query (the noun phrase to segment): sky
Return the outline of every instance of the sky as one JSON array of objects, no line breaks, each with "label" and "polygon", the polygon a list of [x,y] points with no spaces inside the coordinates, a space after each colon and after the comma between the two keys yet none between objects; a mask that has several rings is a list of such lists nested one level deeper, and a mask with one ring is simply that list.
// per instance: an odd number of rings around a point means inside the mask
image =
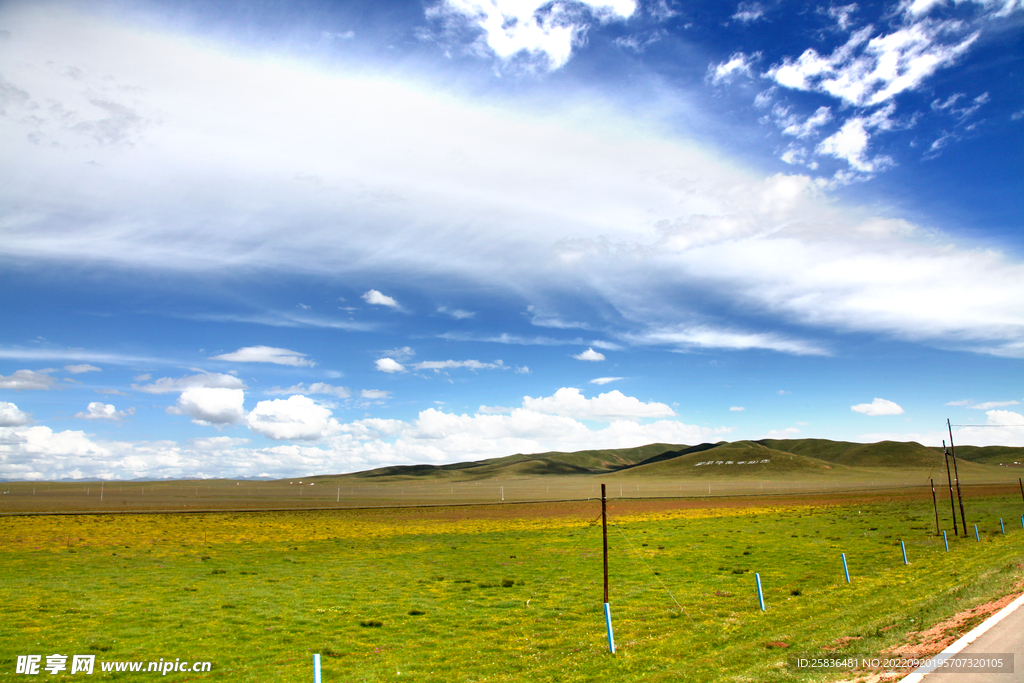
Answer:
[{"label": "sky", "polygon": [[42,2],[0,2],[0,476],[19,480],[309,476],[415,463],[439,464],[526,453],[771,438],[890,439],[941,446],[950,419],[955,444],[1024,446],[1024,2],[1020,0],[920,0],[851,4],[618,0],[438,0],[350,2]]}]

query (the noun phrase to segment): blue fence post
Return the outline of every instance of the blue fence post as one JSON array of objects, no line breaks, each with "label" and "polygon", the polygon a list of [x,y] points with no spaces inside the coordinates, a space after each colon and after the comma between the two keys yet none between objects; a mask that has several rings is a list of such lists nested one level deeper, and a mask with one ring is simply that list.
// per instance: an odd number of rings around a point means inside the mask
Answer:
[{"label": "blue fence post", "polygon": [[604,608],[606,620],[607,633],[609,650],[611,654],[615,654],[615,647],[613,631],[610,610],[610,603],[604,603]]},{"label": "blue fence post", "polygon": [[760,578],[759,573],[755,573],[756,584],[758,595],[759,603],[761,611],[766,611],[763,595],[762,587]]},{"label": "blue fence post", "polygon": [[1004,519],[1000,518],[1000,525],[1002,534],[1005,535],[1005,529],[1004,525],[1003,520]]},{"label": "blue fence post", "polygon": [[944,529],[943,532],[943,536],[945,548],[945,552],[949,552],[948,540],[946,531]]},{"label": "blue fence post", "polygon": [[907,557],[904,541],[901,540],[900,545],[901,543],[901,548],[903,557],[903,561],[905,565],[909,564]]},{"label": "blue fence post", "polygon": [[978,530],[977,524],[975,524],[974,527],[977,542],[980,542],[980,536]]},{"label": "blue fence post", "polygon": [[848,569],[847,561],[845,553],[841,553],[842,557],[843,566],[846,580],[847,583],[850,583],[850,575]]},{"label": "blue fence post", "polygon": [[321,683],[320,654],[314,654],[313,657],[314,683]]}]

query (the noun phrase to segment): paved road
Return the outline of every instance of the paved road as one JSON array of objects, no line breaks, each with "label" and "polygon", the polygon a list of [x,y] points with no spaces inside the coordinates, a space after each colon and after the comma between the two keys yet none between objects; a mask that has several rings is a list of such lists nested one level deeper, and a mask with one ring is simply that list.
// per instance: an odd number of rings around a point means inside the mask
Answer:
[{"label": "paved road", "polygon": [[1024,606],[1017,609],[961,651],[958,656],[1009,653],[1014,653],[1014,673],[978,673],[972,674],[944,672],[931,673],[925,676],[922,683],[994,683],[1024,683]]}]

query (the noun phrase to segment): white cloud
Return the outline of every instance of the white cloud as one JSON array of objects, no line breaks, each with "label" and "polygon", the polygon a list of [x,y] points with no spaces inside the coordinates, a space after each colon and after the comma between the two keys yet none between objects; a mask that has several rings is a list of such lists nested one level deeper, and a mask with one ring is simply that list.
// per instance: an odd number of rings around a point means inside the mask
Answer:
[{"label": "white cloud", "polygon": [[904,409],[894,402],[880,398],[875,398],[871,403],[859,404],[850,407],[852,411],[871,416],[887,416],[904,414]]},{"label": "white cloud", "polygon": [[796,438],[801,432],[798,428],[791,427],[778,430],[771,430],[765,434],[762,438],[769,439],[778,439],[783,440]]},{"label": "white cloud", "polygon": [[29,390],[47,390],[57,381],[44,372],[39,372],[28,370],[17,370],[12,375],[7,377],[0,375],[0,389]]},{"label": "white cloud", "polygon": [[1015,400],[1011,400],[1007,401],[992,401],[969,405],[969,407],[973,409],[988,410],[1014,405],[1019,405],[1019,402]]},{"label": "white cloud", "polygon": [[[133,384],[131,388],[144,393],[156,394],[181,392],[193,388],[246,389],[245,382],[232,375],[216,373],[203,373],[179,378],[160,378],[151,384],[143,385]],[[151,378],[149,374],[137,376],[137,381],[145,381]]]},{"label": "white cloud", "polygon": [[714,65],[709,65],[706,77],[707,81],[715,85],[723,83],[729,84],[739,76],[752,77],[752,63],[761,57],[759,52],[748,56],[742,52],[735,52],[727,61]]},{"label": "white cloud", "polygon": [[382,352],[385,356],[401,362],[407,361],[416,355],[415,350],[408,346],[387,350]]},{"label": "white cloud", "polygon": [[504,456],[508,454],[632,447],[653,443],[695,444],[719,438],[731,430],[723,427],[711,429],[663,419],[645,425],[633,420],[614,420],[600,428],[592,428],[574,418],[522,408],[502,409],[502,414],[453,414],[434,409],[424,410],[411,422],[373,418],[338,425],[325,409],[302,397],[293,397],[287,401],[262,401],[247,422],[254,431],[277,439],[318,440],[316,445],[286,444],[265,448],[246,447],[244,440],[221,437],[193,440],[184,446],[174,442],[138,442],[94,441],[81,432],[69,431],[55,433],[45,427],[0,429],[0,477],[33,479],[169,477],[174,478],[197,477],[287,476],[363,470],[385,465],[428,463],[439,464]]},{"label": "white cloud", "polygon": [[234,352],[222,354],[213,357],[211,359],[238,362],[267,363],[297,367],[311,367],[317,365],[312,361],[308,360],[305,354],[286,349],[264,346],[242,347]]},{"label": "white cloud", "polygon": [[605,356],[599,352],[594,351],[593,348],[588,348],[587,350],[578,354],[571,356],[576,359],[587,361],[601,361],[605,360]]},{"label": "white cloud", "polygon": [[331,416],[331,411],[305,396],[295,395],[285,400],[279,399],[259,402],[246,418],[246,424],[253,431],[275,440],[317,440],[323,437],[329,430],[338,426],[337,422]]},{"label": "white cloud", "polygon": [[406,370],[405,366],[391,358],[382,358],[375,361],[375,365],[377,370],[388,373],[394,373],[405,372]]},{"label": "white cloud", "polygon": [[362,295],[363,300],[372,305],[378,305],[395,308],[400,308],[398,302],[393,298],[383,294],[380,291],[372,289]]},{"label": "white cloud", "polygon": [[18,409],[17,405],[13,403],[0,401],[0,427],[18,427],[32,423],[32,415]]},{"label": "white cloud", "polygon": [[335,386],[326,383],[319,382],[313,383],[306,387],[304,383],[300,383],[287,388],[273,387],[264,393],[272,395],[313,394],[321,394],[330,395],[340,398],[347,398],[352,395],[347,387]]},{"label": "white cloud", "polygon": [[990,410],[986,412],[986,427],[982,428],[960,427],[956,433],[958,442],[962,445],[991,445],[1024,446],[1024,415],[1016,412],[1004,410]]},{"label": "white cloud", "polygon": [[573,47],[578,44],[589,25],[595,20],[628,19],[636,10],[636,0],[515,0],[445,0],[427,11],[429,16],[439,19],[449,25],[466,25],[482,33],[477,44],[506,63],[522,53],[551,70],[562,68],[570,59]]},{"label": "white cloud", "polygon": [[832,120],[831,108],[824,106],[820,106],[815,113],[802,122],[799,122],[795,117],[786,121],[786,125],[782,129],[783,134],[792,136],[802,139],[809,137],[815,134],[820,127]]},{"label": "white cloud", "polygon": [[744,23],[749,23],[757,20],[763,18],[764,14],[764,8],[760,3],[754,2],[740,2],[737,11],[730,17]]},{"label": "white cloud", "polygon": [[668,417],[676,415],[671,408],[665,404],[654,402],[643,403],[638,398],[626,396],[616,389],[587,400],[577,388],[562,388],[549,397],[538,398],[524,397],[523,404],[524,409],[539,413],[564,416],[580,419],[606,421],[612,419],[636,419],[658,417]]},{"label": "white cloud", "polygon": [[475,317],[476,312],[459,309],[451,309],[445,306],[441,306],[436,310],[439,312],[450,316],[458,320],[469,319]]},{"label": "white cloud", "polygon": [[377,390],[365,389],[360,392],[361,398],[371,400],[383,400],[388,398],[391,396],[391,392],[383,390]]},{"label": "white cloud", "polygon": [[589,383],[593,384],[602,385],[616,381],[624,379],[623,377],[601,377],[590,380]]},{"label": "white cloud", "polygon": [[87,364],[81,364],[79,365],[68,365],[63,368],[70,373],[76,374],[102,371],[99,367]]},{"label": "white cloud", "polygon": [[235,424],[239,422],[245,417],[244,404],[244,392],[240,389],[198,387],[185,390],[178,399],[176,407],[167,409],[169,413],[182,414],[191,417],[196,424],[217,426]]},{"label": "white cloud", "polygon": [[219,450],[241,446],[250,443],[250,439],[245,438],[221,436],[216,437],[198,438],[189,439],[188,443],[194,448],[198,450]]},{"label": "white cloud", "polygon": [[[942,22],[925,20],[914,23],[889,34],[870,37],[874,27],[869,26],[852,34],[848,42],[825,58],[811,47],[795,60],[788,58],[769,69],[766,75],[780,85],[793,89],[826,93],[854,106],[871,106],[884,103],[903,92],[916,89],[937,70],[955,63],[977,39],[979,34],[974,33],[962,39],[956,38],[962,25],[954,21]],[[954,36],[953,43],[943,40],[946,35]]]},{"label": "white cloud", "polygon": [[864,173],[872,173],[891,165],[891,158],[884,156],[879,156],[873,159],[868,158],[867,152],[870,138],[867,127],[869,123],[868,119],[860,117],[854,117],[845,121],[840,130],[825,139],[817,146],[816,151],[820,154],[832,156],[845,161],[855,170]]},{"label": "white cloud", "polygon": [[729,411],[736,412],[740,412],[745,411],[745,408],[741,406],[733,406],[729,408]]},{"label": "white cloud", "polygon": [[[11,104],[1,143],[18,165],[0,165],[0,205],[30,207],[5,226],[0,251],[5,258],[121,264],[190,273],[260,271],[272,256],[275,267],[298,273],[401,273],[423,285],[440,276],[492,291],[579,291],[622,315],[631,333],[676,328],[681,320],[707,320],[706,301],[724,302],[788,329],[801,325],[832,332],[859,332],[970,351],[1024,357],[1024,268],[1018,255],[965,244],[922,226],[894,220],[884,209],[864,208],[823,195],[822,186],[804,175],[762,175],[692,141],[664,133],[592,102],[583,108],[571,95],[543,111],[495,106],[483,97],[461,97],[427,82],[416,84],[379,73],[365,75],[262,53],[256,60],[232,48],[150,27],[143,31],[100,14],[54,13],[25,2],[2,6],[4,26],[26,39],[4,42],[4,77],[38,103],[52,102],[75,115],[69,119]],[[137,110],[144,124],[125,127],[121,138],[146,144],[102,144],[73,126],[110,117],[89,102],[89,91]],[[820,345],[767,329],[763,338],[713,336],[738,348],[790,347],[797,353],[824,352]],[[515,344],[567,344],[564,338],[457,334],[443,337]],[[879,105],[832,109],[837,130],[848,117],[869,118]],[[106,364],[116,361],[59,352],[66,362]],[[324,191],[293,179],[298,172],[322,177]],[[190,227],[198,224],[217,224],[216,240]],[[70,65],[82,70],[80,82],[60,75]],[[851,47],[853,60],[865,51],[868,37]],[[807,87],[821,88],[825,75],[807,78]],[[275,206],[272,212],[251,212],[254,205]],[[708,292],[706,297],[679,297],[681,292]],[[69,224],[65,215],[92,217]],[[865,159],[875,165],[869,139]],[[582,338],[573,344],[603,348]],[[889,86],[875,84],[871,96]]]},{"label": "white cloud", "polygon": [[830,355],[828,350],[814,343],[801,340],[791,339],[772,333],[754,333],[735,330],[721,329],[706,325],[699,325],[690,327],[655,329],[642,334],[629,335],[627,338],[634,343],[648,345],[675,345],[682,349],[697,348],[717,348],[737,350],[762,349],[798,355]]},{"label": "white cloud", "polygon": [[117,411],[114,405],[98,402],[90,402],[87,407],[86,411],[75,414],[74,418],[94,420],[107,420],[118,421],[134,414],[136,409],[130,408],[123,411]]},{"label": "white cloud", "polygon": [[[1012,411],[992,410],[986,412],[987,418],[985,425],[973,426],[954,426],[954,439],[957,446],[971,445],[976,446],[1001,446],[1024,447],[1024,415]],[[859,439],[865,442],[876,442],[882,440],[905,441],[916,441],[927,446],[940,446],[944,440],[948,441],[948,434],[943,425],[942,429],[926,433],[872,433],[859,435]]]},{"label": "white cloud", "polygon": [[414,364],[413,367],[418,370],[433,370],[437,372],[444,369],[466,368],[475,370],[490,369],[510,369],[501,360],[497,360],[491,363],[474,360],[457,361],[453,360],[448,360],[444,361],[426,361]]}]

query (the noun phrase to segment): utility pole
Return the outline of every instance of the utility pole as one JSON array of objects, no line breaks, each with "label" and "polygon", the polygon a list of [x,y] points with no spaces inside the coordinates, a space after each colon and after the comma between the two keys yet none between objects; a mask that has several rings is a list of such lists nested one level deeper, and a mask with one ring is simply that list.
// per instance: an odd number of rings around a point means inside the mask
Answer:
[{"label": "utility pole", "polygon": [[605,484],[601,484],[601,490],[603,541],[604,585],[604,608],[606,619],[607,634],[609,649],[612,654],[615,654],[615,649],[610,610],[609,595],[608,568],[608,558],[606,500],[606,488]]},{"label": "utility pole", "polygon": [[930,477],[931,491],[933,499],[933,505],[935,516],[936,533],[937,537],[940,534],[938,512],[937,509],[937,501],[934,482]]},{"label": "utility pole", "polygon": [[960,509],[962,526],[965,530],[966,535],[966,524],[963,504],[957,469],[957,464],[955,456],[955,450],[952,437],[950,421],[947,417],[947,426],[949,431],[950,441],[950,452],[953,463],[954,471],[954,476],[956,481],[957,493]]},{"label": "utility pole", "polygon": [[[957,524],[955,503],[954,501],[952,485],[952,479],[950,471],[948,455],[945,440],[943,440],[943,448],[944,456],[947,472],[947,481],[948,481],[954,531],[954,535],[958,537]],[[966,534],[966,527],[965,529],[965,536]]]}]

